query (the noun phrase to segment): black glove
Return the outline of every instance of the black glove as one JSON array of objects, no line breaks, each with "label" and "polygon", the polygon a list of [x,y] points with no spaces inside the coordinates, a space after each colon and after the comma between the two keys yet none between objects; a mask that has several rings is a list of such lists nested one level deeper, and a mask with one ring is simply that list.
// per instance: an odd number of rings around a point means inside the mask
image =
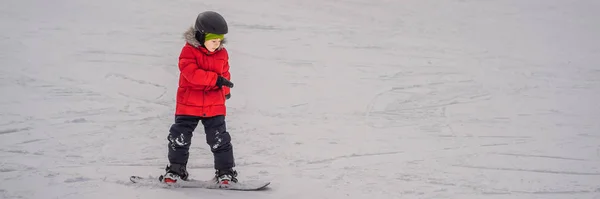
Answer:
[{"label": "black glove", "polygon": [[231,88],[233,88],[234,84],[225,78],[221,76],[218,76],[218,78],[216,82],[216,86],[220,87],[225,86]]},{"label": "black glove", "polygon": [[226,100],[230,99],[231,95],[232,94],[229,94],[225,95]]}]

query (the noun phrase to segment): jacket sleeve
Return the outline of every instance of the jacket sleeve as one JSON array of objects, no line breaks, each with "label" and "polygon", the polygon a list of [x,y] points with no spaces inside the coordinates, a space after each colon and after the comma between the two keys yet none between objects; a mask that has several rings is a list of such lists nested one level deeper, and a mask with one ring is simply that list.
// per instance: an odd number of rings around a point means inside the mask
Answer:
[{"label": "jacket sleeve", "polygon": [[[229,71],[229,62],[227,57],[227,60],[225,64],[223,73],[223,77],[231,81],[231,75]],[[226,95],[230,94],[230,88],[225,86],[222,86],[224,95]]]},{"label": "jacket sleeve", "polygon": [[196,57],[194,55],[192,50],[193,50],[191,46],[186,45],[183,48],[179,58],[179,68],[181,73],[184,78],[192,84],[200,86],[215,86],[218,75],[214,72],[210,71],[206,71],[199,68],[196,61]]}]

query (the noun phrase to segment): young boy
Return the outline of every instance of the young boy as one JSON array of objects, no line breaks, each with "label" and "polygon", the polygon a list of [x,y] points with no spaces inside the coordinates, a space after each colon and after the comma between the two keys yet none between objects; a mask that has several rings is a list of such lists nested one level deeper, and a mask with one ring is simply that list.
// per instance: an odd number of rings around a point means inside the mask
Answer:
[{"label": "young boy", "polygon": [[186,167],[188,160],[192,134],[201,121],[203,125],[207,143],[210,147],[214,157],[215,179],[218,184],[225,185],[237,182],[237,172],[232,168],[235,166],[230,134],[226,130],[225,118],[226,112],[225,100],[230,98],[230,88],[234,87],[230,79],[228,56],[227,50],[223,47],[224,41],[224,36],[228,31],[227,23],[221,15],[212,11],[207,11],[199,14],[196,20],[195,25],[184,33],[186,43],[181,52],[178,65],[180,71],[179,84],[176,99],[175,123],[170,128],[168,138],[168,154],[169,164],[166,168],[166,174],[159,179],[167,183],[174,183],[180,180],[187,180],[189,176]]}]

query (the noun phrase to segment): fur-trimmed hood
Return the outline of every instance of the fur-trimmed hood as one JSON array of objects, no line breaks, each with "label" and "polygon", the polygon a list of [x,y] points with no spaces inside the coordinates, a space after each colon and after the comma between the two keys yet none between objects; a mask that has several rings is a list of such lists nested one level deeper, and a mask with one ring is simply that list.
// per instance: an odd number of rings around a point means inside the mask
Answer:
[{"label": "fur-trimmed hood", "polygon": [[[201,48],[202,46],[202,44],[195,38],[195,34],[196,32],[192,25],[188,30],[184,32],[183,36],[186,42],[196,48]],[[217,50],[220,50],[224,48],[224,44],[225,44],[227,40],[228,39],[224,38]]]}]

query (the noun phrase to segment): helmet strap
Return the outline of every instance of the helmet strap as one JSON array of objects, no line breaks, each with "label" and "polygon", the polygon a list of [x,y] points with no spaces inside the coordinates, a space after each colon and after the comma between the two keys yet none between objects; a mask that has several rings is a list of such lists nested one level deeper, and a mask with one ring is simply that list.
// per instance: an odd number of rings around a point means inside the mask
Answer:
[{"label": "helmet strap", "polygon": [[195,38],[200,44],[200,46],[204,47],[205,38],[205,34],[199,31],[196,31],[195,34]]}]

